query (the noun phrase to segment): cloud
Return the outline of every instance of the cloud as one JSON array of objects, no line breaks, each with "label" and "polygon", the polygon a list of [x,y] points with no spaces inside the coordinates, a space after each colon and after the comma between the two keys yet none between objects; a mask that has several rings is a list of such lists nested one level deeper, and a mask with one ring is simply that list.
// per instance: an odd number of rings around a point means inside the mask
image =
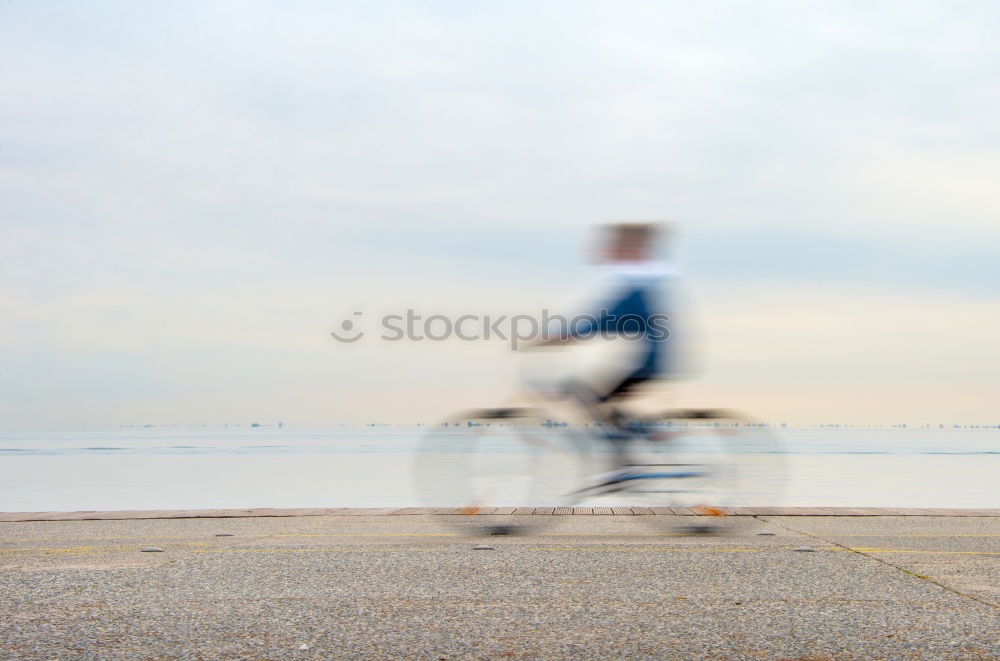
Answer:
[{"label": "cloud", "polygon": [[[269,379],[296,393],[294,409],[310,419],[364,409],[355,383],[325,378],[325,371],[365,373],[377,387],[403,389],[434,360],[429,353],[369,355],[374,368],[340,353],[318,357],[328,325],[358,305],[535,308],[559,298],[587,275],[577,260],[593,223],[620,218],[668,218],[679,223],[681,259],[694,280],[710,292],[740,291],[758,303],[759,323],[779,328],[754,345],[768,347],[788,327],[822,338],[799,346],[785,335],[764,366],[723,352],[747,381],[762,369],[795,374],[810,351],[835,343],[836,325],[818,331],[807,322],[858,294],[883,297],[864,308],[977,310],[996,301],[998,275],[989,248],[998,238],[996,195],[1000,53],[988,28],[999,18],[992,2],[967,2],[958,7],[926,2],[803,4],[523,3],[468,6],[462,3],[178,3],[141,9],[128,2],[92,5],[7,3],[0,10],[0,81],[0,336],[8,344],[0,368],[30,385],[0,382],[8,401],[37,401],[31,420],[73,421],[90,415],[72,401],[79,394],[100,417],[203,414],[209,401],[228,411],[257,410],[276,394]],[[913,364],[933,390],[935,377],[973,360],[956,350],[979,330],[943,325],[931,346],[868,339],[901,354],[883,374],[906,380]],[[353,404],[329,411],[307,393],[311,388]],[[240,389],[245,409],[206,392]],[[778,295],[798,287],[812,288],[792,308]],[[746,320],[736,312],[712,322],[723,328]],[[993,317],[974,312],[977,328],[995,328]],[[197,398],[183,396],[183,382],[202,384]],[[734,301],[711,293],[710,306],[727,309]],[[397,397],[391,410],[416,415]],[[477,369],[502,369],[494,355]]]}]

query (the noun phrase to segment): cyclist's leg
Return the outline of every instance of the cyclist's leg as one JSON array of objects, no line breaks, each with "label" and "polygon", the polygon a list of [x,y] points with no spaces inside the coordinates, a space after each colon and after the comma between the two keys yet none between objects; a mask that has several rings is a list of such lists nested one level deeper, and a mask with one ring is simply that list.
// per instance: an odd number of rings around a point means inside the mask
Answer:
[{"label": "cyclist's leg", "polygon": [[627,398],[631,391],[640,384],[650,380],[650,375],[643,371],[638,371],[629,375],[609,389],[600,399],[603,405],[604,415],[609,427],[609,433],[606,438],[612,445],[618,469],[625,469],[634,463],[629,454],[630,441],[635,437],[636,430],[630,427],[629,422],[625,415],[617,405]]},{"label": "cyclist's leg", "polygon": [[598,435],[611,446],[613,453],[613,462],[612,471],[621,471],[632,463],[628,450],[629,442],[637,432],[629,427],[628,421],[616,405],[626,398],[633,389],[640,384],[650,380],[652,376],[644,370],[639,370],[628,375],[608,389],[598,392],[579,382],[573,382],[568,385],[567,392],[587,413],[591,419],[602,424],[601,431]]}]

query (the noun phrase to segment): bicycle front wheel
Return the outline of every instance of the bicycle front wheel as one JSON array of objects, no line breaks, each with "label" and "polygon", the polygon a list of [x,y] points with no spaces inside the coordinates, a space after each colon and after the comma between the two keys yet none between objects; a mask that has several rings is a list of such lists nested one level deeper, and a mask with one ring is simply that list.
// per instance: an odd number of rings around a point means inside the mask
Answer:
[{"label": "bicycle front wheel", "polygon": [[751,505],[771,505],[778,502],[783,484],[783,457],[778,439],[771,428],[734,411],[715,409],[668,410],[662,414],[630,423],[627,438],[616,447],[613,441],[593,445],[594,450],[587,459],[596,474],[602,466],[613,465],[607,458],[610,453],[624,472],[607,492],[582,495],[578,505],[616,505],[649,508],[677,508],[681,511],[694,510],[700,513],[723,513],[728,508]]}]

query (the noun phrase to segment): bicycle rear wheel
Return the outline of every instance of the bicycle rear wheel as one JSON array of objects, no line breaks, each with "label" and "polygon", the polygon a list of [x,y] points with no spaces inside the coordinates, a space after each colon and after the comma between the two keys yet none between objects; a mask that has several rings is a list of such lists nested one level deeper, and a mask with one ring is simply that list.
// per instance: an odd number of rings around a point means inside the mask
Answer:
[{"label": "bicycle rear wheel", "polygon": [[425,437],[416,454],[414,465],[415,488],[422,505],[454,513],[443,520],[449,525],[474,534],[492,533],[501,534],[528,529],[536,530],[553,522],[553,516],[523,517],[535,510],[555,514],[556,509],[570,505],[572,491],[581,481],[580,454],[564,424],[549,420],[541,411],[534,409],[488,409],[457,413],[439,424]]}]

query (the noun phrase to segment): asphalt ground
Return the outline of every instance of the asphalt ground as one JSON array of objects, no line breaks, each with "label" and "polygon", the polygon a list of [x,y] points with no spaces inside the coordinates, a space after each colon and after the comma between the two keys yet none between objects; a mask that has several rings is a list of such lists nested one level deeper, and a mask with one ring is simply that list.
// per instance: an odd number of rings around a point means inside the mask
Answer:
[{"label": "asphalt ground", "polygon": [[[476,536],[464,535],[451,516],[330,516],[70,521],[0,522],[0,659],[404,659],[533,658],[764,659],[1000,659],[1000,518],[923,516],[725,517],[739,524],[712,535],[686,534],[684,528],[702,516],[552,516],[553,526],[528,535]],[[490,524],[538,523],[540,517],[490,516]]]}]

